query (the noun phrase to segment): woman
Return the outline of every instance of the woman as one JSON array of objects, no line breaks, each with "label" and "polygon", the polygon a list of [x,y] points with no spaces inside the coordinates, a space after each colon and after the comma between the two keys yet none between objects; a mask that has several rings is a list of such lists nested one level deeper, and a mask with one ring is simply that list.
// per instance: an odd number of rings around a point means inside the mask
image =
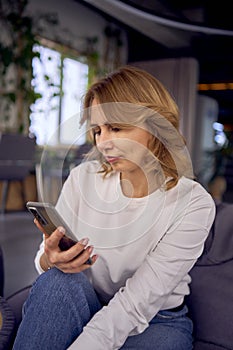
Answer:
[{"label": "woman", "polygon": [[[179,119],[177,105],[162,84],[149,74],[135,67],[125,66],[92,85],[85,95],[82,122],[86,122],[94,143],[93,151],[85,162],[73,169],[64,185],[56,207],[73,231],[81,241],[66,251],[61,251],[58,245],[65,232],[60,226],[49,238],[44,232],[44,239],[36,256],[35,263],[40,275],[33,287],[24,308],[24,315],[13,349],[74,349],[78,350],[129,349],[186,350],[192,349],[192,325],[184,299],[189,292],[189,272],[202,252],[204,243],[215,216],[214,202],[202,186],[193,180],[192,167],[185,143],[179,132]],[[90,256],[93,264],[85,264]]]}]

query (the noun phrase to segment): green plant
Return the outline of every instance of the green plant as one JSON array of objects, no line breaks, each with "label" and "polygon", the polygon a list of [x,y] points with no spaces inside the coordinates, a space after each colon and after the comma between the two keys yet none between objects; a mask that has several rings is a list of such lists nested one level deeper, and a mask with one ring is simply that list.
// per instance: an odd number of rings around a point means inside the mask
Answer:
[{"label": "green plant", "polygon": [[[40,57],[40,54],[33,49],[34,45],[38,43],[37,34],[42,28],[43,21],[47,21],[51,24],[57,24],[57,20],[55,14],[38,15],[33,18],[26,14],[28,0],[0,0],[0,29],[1,33],[0,46],[0,91],[1,107],[0,126],[3,131],[14,131],[22,133],[28,133],[29,124],[30,108],[41,95],[35,91],[31,83],[33,78],[32,61],[35,56]],[[11,117],[14,115],[13,122]]]}]

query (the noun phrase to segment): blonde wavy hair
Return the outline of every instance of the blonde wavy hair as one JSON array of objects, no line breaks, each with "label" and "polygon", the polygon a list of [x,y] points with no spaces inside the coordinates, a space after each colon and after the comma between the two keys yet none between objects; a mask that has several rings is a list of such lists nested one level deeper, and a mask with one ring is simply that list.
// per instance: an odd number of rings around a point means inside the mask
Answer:
[{"label": "blonde wavy hair", "polygon": [[[159,162],[166,179],[166,191],[176,185],[180,177],[184,175],[192,177],[190,169],[190,161],[187,152],[184,138],[179,131],[179,110],[176,103],[162,83],[149,73],[143,70],[133,66],[123,66],[94,83],[88,90],[83,99],[83,111],[81,123],[87,121],[87,127],[90,126],[90,113],[94,98],[101,107],[109,123],[118,125],[125,128],[130,124],[146,127],[153,136],[152,140],[148,147]],[[95,138],[91,128],[88,128],[94,144],[91,157],[97,159],[101,162],[104,176],[112,171],[112,167],[103,157],[95,146]]]}]

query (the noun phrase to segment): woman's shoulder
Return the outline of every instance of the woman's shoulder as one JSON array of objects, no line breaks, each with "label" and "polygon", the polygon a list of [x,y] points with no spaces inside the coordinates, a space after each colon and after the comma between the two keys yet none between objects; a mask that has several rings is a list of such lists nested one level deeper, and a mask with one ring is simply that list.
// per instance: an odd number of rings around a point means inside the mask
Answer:
[{"label": "woman's shoulder", "polygon": [[188,178],[184,176],[180,178],[179,183],[180,185],[185,186],[188,188],[192,189],[197,192],[209,194],[208,192],[201,183],[194,179]]},{"label": "woman's shoulder", "polygon": [[193,179],[185,178],[187,177],[182,177],[179,181],[179,185],[181,188],[185,188],[187,192],[189,191],[191,195],[193,201],[200,201],[207,204],[208,203],[211,207],[215,207],[215,204],[213,199],[211,195],[210,194],[201,183]]}]

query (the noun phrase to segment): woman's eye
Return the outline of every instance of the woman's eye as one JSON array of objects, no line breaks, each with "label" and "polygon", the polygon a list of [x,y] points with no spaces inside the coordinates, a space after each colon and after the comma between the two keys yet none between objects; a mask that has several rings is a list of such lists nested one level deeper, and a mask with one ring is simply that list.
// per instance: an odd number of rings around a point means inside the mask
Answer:
[{"label": "woman's eye", "polygon": [[95,135],[93,136],[100,135],[101,130],[99,129],[101,128],[95,128],[97,129],[93,129],[93,135]]},{"label": "woman's eye", "polygon": [[118,127],[111,127],[111,130],[114,132],[119,132],[120,130],[120,128]]}]

